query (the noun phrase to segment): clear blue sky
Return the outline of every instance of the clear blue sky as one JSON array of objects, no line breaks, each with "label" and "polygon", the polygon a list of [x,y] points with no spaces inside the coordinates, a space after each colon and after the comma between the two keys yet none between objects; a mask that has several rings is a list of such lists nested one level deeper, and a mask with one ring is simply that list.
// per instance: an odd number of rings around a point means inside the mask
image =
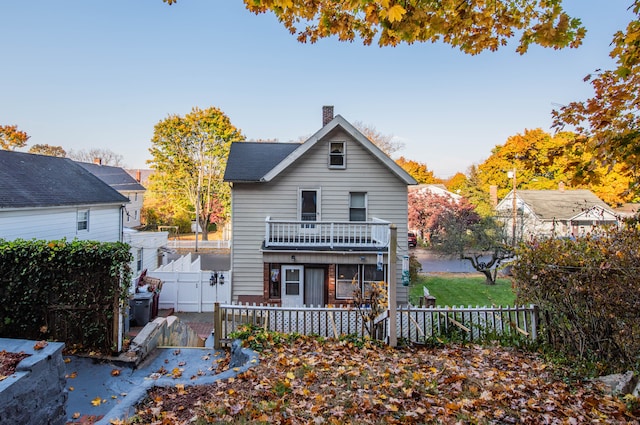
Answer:
[{"label": "clear blue sky", "polygon": [[29,144],[59,145],[68,150],[107,148],[124,156],[126,166],[145,169],[154,125],[171,114],[185,115],[194,107],[220,107],[248,139],[278,139],[282,143],[315,133],[321,126],[321,106],[334,104],[335,112],[351,122],[360,121],[406,144],[398,154],[425,164],[443,179],[486,159],[494,146],[503,144],[508,137],[530,128],[549,130],[553,106],[590,97],[591,87],[581,79],[596,69],[614,67],[608,55],[613,32],[626,26],[632,15],[627,10],[631,0],[564,0],[565,9],[589,28],[584,45],[578,49],[556,51],[533,46],[524,57],[515,53],[515,44],[495,53],[468,56],[444,44],[417,44],[388,49],[328,39],[315,44],[299,44],[271,14],[257,16],[245,10],[242,0],[180,0],[170,7],[159,0],[24,0],[0,2],[0,125],[17,125],[31,136]]}]

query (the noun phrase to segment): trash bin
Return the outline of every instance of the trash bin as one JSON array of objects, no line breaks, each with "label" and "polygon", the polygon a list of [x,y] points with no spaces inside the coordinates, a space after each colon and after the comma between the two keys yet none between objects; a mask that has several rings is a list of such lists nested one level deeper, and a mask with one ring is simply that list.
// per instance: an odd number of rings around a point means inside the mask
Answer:
[{"label": "trash bin", "polygon": [[154,293],[150,292],[143,292],[141,293],[136,293],[134,297],[132,309],[132,316],[135,326],[145,326],[151,319],[152,302]]}]

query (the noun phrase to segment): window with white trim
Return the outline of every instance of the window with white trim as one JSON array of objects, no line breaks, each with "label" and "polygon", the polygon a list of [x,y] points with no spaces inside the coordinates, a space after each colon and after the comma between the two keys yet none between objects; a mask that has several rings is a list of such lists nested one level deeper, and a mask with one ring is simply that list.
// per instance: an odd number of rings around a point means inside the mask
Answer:
[{"label": "window with white trim", "polygon": [[141,272],[143,267],[143,248],[137,248],[136,255],[136,266],[137,272]]},{"label": "window with white trim", "polygon": [[89,210],[81,210],[77,211],[77,231],[88,231],[89,225]]},{"label": "window with white trim", "polygon": [[386,264],[381,271],[377,269],[377,265],[373,264],[336,264],[336,299],[352,299],[354,296],[354,292],[358,287],[362,290],[365,299],[370,298],[370,293],[371,285],[376,282],[385,281]]},{"label": "window with white trim", "polygon": [[350,196],[349,205],[349,221],[367,221],[367,192],[352,192],[348,195]]},{"label": "window with white trim", "polygon": [[340,169],[346,168],[346,142],[329,142],[329,168]]}]

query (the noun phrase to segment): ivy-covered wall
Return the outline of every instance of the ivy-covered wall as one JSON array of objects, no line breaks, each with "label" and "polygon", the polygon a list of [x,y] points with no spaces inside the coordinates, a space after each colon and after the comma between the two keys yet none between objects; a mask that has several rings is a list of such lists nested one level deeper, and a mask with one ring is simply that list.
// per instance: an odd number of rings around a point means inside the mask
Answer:
[{"label": "ivy-covered wall", "polygon": [[65,342],[67,346],[107,353],[117,351],[117,313],[120,305],[126,305],[131,272],[129,265],[132,259],[128,245],[120,242],[107,243],[91,241],[67,241],[17,240],[9,242],[0,239],[0,337],[41,340],[45,339]]}]

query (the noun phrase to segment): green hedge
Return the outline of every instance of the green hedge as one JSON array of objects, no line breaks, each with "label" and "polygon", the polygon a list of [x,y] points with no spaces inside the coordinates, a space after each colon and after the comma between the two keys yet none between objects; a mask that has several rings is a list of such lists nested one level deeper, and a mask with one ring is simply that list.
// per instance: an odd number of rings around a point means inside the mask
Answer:
[{"label": "green hedge", "polygon": [[618,372],[638,368],[640,361],[640,229],[631,222],[626,228],[575,240],[563,239],[552,239],[535,242],[521,249],[513,268],[515,279],[514,285],[518,303],[535,303],[540,309],[541,335],[547,345],[580,363],[588,362],[601,372]]},{"label": "green hedge", "polygon": [[132,257],[128,245],[120,242],[106,243],[91,241],[67,241],[17,240],[9,242],[0,239],[0,337],[41,340],[46,339],[65,342],[69,346],[78,346],[85,350],[105,352],[115,352],[117,346],[116,317],[118,306],[127,302],[128,288],[131,276],[130,264]]}]

